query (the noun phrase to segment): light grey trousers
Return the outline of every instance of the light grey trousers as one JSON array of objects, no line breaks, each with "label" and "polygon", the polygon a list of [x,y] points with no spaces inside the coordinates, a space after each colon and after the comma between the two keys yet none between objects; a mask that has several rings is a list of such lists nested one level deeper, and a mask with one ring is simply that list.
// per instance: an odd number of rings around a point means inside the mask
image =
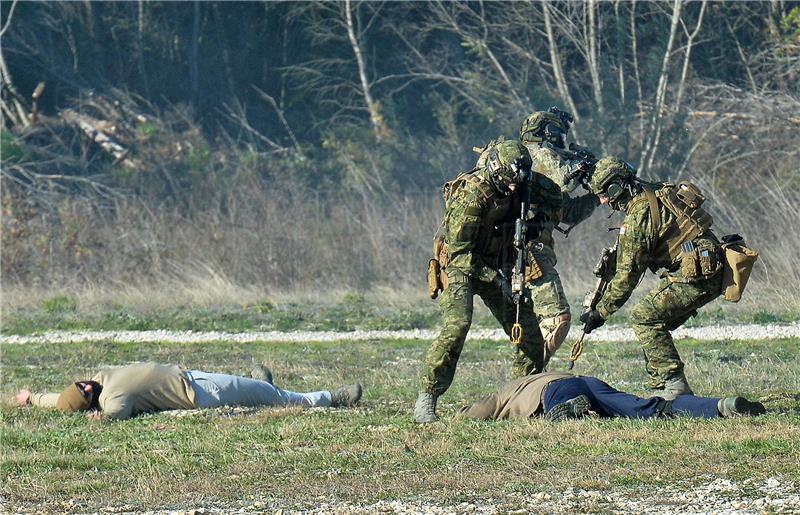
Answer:
[{"label": "light grey trousers", "polygon": [[185,371],[196,393],[196,402],[198,407],[205,408],[224,406],[278,406],[329,407],[331,403],[331,395],[329,391],[321,391],[305,393],[294,392],[281,389],[268,382],[234,375],[211,373],[195,370]]}]

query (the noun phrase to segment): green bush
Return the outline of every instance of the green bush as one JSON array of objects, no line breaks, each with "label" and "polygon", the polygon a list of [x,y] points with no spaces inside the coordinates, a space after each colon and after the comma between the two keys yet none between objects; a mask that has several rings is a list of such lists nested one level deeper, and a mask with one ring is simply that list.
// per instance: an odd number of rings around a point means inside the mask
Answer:
[{"label": "green bush", "polygon": [[42,307],[46,312],[51,314],[69,312],[73,312],[77,310],[77,302],[74,298],[64,295],[60,295],[44,301]]},{"label": "green bush", "polygon": [[0,128],[0,158],[4,164],[11,163],[18,163],[27,160],[27,153],[25,147],[21,145],[12,133],[7,130]]}]

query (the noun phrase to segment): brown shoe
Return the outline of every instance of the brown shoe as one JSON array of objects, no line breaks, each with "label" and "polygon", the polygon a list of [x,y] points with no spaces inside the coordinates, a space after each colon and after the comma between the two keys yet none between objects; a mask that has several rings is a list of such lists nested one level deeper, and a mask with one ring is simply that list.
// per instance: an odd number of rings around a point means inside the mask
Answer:
[{"label": "brown shoe", "polygon": [[363,390],[361,384],[353,384],[331,391],[331,407],[351,407],[357,405],[362,395]]},{"label": "brown shoe", "polygon": [[251,377],[254,379],[267,382],[273,385],[273,378],[271,370],[266,366],[262,364],[258,364],[253,367],[251,371]]}]

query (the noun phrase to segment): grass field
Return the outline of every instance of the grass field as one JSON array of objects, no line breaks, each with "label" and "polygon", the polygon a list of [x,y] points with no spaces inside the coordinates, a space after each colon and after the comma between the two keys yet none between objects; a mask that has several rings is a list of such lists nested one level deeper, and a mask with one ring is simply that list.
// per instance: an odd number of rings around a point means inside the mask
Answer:
[{"label": "grass field", "polygon": [[[441,320],[437,304],[415,290],[396,290],[380,289],[366,293],[340,291],[285,295],[277,294],[267,298],[260,292],[248,292],[237,299],[237,288],[211,288],[207,299],[199,299],[196,291],[178,293],[163,287],[150,290],[135,289],[130,293],[85,291],[75,295],[53,295],[25,289],[6,292],[0,302],[2,309],[2,322],[0,329],[4,334],[28,334],[52,330],[145,330],[158,329],[236,332],[266,330],[286,331],[299,330],[322,330],[349,331],[357,329],[397,329],[436,328]],[[782,323],[800,320],[800,312],[764,302],[748,305],[716,302],[705,307],[689,321],[689,325],[717,323]],[[487,309],[476,301],[475,326],[495,327],[496,323]],[[640,288],[631,302],[615,315],[611,323],[624,324],[636,298],[644,294],[648,288]],[[573,294],[570,299],[572,306],[581,306],[583,294]]]},{"label": "grass field", "polygon": [[[781,512],[780,506],[763,504],[769,496],[760,485],[780,485],[782,496],[800,494],[800,386],[799,339],[750,342],[678,342],[696,393],[717,396],[736,393],[764,400],[769,415],[755,419],[643,421],[585,420],[556,424],[540,421],[477,422],[451,419],[458,407],[489,393],[507,379],[512,351],[506,343],[468,341],[453,387],[441,400],[442,422],[424,427],[411,423],[410,412],[417,389],[420,362],[430,341],[385,341],[291,344],[280,343],[180,345],[166,341],[141,344],[88,344],[4,345],[2,394],[6,397],[24,385],[35,390],[61,390],[68,381],[87,376],[99,366],[149,360],[181,364],[191,368],[245,375],[254,362],[265,362],[273,368],[277,385],[296,390],[321,389],[358,380],[366,387],[362,406],[356,409],[315,409],[203,410],[184,412],[182,416],[156,414],[116,423],[92,422],[77,414],[67,416],[35,408],[2,408],[2,500],[6,511],[186,510],[192,508],[226,511],[252,511],[353,506],[372,511],[383,501],[401,502],[409,511],[468,511],[487,506],[498,512],[608,512],[639,499],[670,505],[697,494],[697,488],[722,488],[746,507],[767,512]],[[642,394],[645,380],[640,352],[635,344],[593,344],[578,363],[575,372],[599,376],[618,388]],[[554,361],[552,368],[565,369],[565,361]]]}]

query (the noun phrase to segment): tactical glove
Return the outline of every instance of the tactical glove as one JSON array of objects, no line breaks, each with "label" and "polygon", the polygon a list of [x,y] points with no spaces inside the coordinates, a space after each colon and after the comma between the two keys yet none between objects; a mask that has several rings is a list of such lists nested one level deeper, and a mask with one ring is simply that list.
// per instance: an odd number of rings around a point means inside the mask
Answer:
[{"label": "tactical glove", "polygon": [[584,330],[586,334],[590,333],[595,329],[600,327],[605,324],[605,319],[599,314],[597,310],[589,310],[582,313],[580,317],[580,321],[584,323]]},{"label": "tactical glove", "polygon": [[500,289],[504,299],[511,304],[513,301],[513,296],[511,286],[509,282],[501,275],[503,274],[498,274],[493,281],[493,284]]}]

